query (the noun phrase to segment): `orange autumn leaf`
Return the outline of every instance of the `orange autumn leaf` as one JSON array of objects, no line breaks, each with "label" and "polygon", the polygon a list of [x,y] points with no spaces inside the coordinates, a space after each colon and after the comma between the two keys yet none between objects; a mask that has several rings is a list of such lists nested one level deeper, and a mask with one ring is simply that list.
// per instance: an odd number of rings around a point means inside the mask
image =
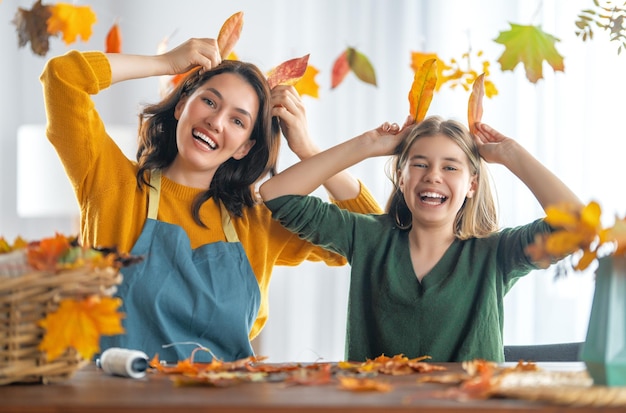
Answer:
[{"label": "orange autumn leaf", "polygon": [[348,60],[348,54],[346,49],[336,60],[333,65],[331,79],[331,89],[335,88],[341,84],[350,70],[350,66]]},{"label": "orange autumn leaf", "polygon": [[415,74],[412,86],[408,96],[410,105],[410,114],[416,122],[421,122],[425,117],[433,97],[434,90],[437,82],[437,59],[430,59],[425,62]]},{"label": "orange autumn leaf", "polygon": [[105,51],[107,53],[122,53],[122,39],[119,25],[116,21],[112,26],[107,34],[106,38]]},{"label": "orange autumn leaf", "polygon": [[27,261],[30,266],[38,270],[51,271],[55,271],[59,260],[70,248],[70,243],[68,238],[61,234],[57,233],[54,237],[44,238],[37,243],[29,246],[27,253]]},{"label": "orange autumn leaf", "polygon": [[52,360],[60,356],[69,348],[74,348],[84,360],[89,360],[100,350],[99,343],[101,335],[109,335],[120,334],[124,332],[121,322],[123,315],[117,311],[122,301],[118,298],[92,296],[80,301],[71,299],[62,300],[57,311],[48,314],[45,319],[39,321],[39,325],[46,330],[42,340],[39,345],[39,350],[46,352],[47,360]]},{"label": "orange autumn leaf", "polygon": [[89,6],[76,6],[72,4],[64,3],[58,3],[50,7],[51,15],[47,22],[47,28],[49,33],[56,36],[59,32],[63,34],[63,41],[68,45],[76,41],[77,36],[81,37],[83,41],[88,41],[92,34],[92,26],[97,20],[96,15]]},{"label": "orange autumn leaf", "polygon": [[217,40],[220,54],[223,59],[228,57],[239,39],[243,25],[243,12],[240,11],[230,16],[223,24],[218,34]]},{"label": "orange autumn leaf", "polygon": [[319,73],[318,69],[311,65],[308,65],[304,74],[300,80],[294,85],[295,88],[301,96],[308,95],[314,98],[319,98],[319,84],[315,80],[315,76]]},{"label": "orange autumn leaf", "polygon": [[437,79],[435,90],[439,91],[441,87],[446,81],[447,78],[444,74],[444,70],[448,70],[452,68],[444,63],[444,61],[435,53],[411,52],[411,68],[416,74],[424,63],[432,59],[436,59],[437,61],[436,69]]},{"label": "orange autumn leaf", "polygon": [[367,378],[354,377],[344,376],[338,376],[339,386],[340,389],[345,390],[361,392],[364,391],[371,391],[388,392],[393,389],[390,384],[382,382],[383,381]]},{"label": "orange autumn leaf", "polygon": [[483,113],[483,98],[485,93],[484,80],[484,73],[477,77],[474,81],[472,91],[470,95],[468,106],[468,124],[470,132],[473,134],[477,133],[475,124],[481,121]]},{"label": "orange autumn leaf", "polygon": [[268,72],[267,78],[270,88],[273,88],[278,85],[294,85],[302,78],[306,71],[308,64],[309,54],[301,57],[288,60],[282,63]]}]

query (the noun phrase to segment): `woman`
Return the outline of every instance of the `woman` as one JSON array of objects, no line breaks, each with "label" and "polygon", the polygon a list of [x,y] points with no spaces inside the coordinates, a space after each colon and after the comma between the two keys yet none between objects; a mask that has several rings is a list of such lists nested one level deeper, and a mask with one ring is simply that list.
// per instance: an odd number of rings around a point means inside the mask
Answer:
[{"label": "woman", "polygon": [[[124,281],[117,291],[123,302],[125,335],[102,338],[101,349],[117,346],[142,350],[152,357],[156,352],[163,361],[186,359],[198,344],[211,350],[203,360],[211,360],[212,354],[225,361],[253,355],[250,340],[258,335],[268,316],[267,291],[273,265],[296,265],[305,260],[322,261],[330,265],[345,265],[345,259],[300,239],[272,221],[269,211],[255,198],[254,185],[275,167],[281,137],[271,132],[271,116],[278,116],[290,147],[303,159],[318,151],[308,138],[303,109],[293,88],[279,87],[272,96],[265,77],[254,65],[221,59],[215,39],[191,39],[163,55],[149,56],[72,51],[49,60],[41,76],[48,119],[47,135],[60,157],[76,193],[81,209],[81,242],[93,246],[117,247],[121,251],[144,257],[141,263],[123,269]],[[152,76],[182,74],[194,70],[160,103],[146,107],[140,117],[140,138],[136,162],[127,159],[107,133],[90,96],[118,82]],[[342,206],[364,213],[379,209],[369,193],[351,176],[341,173],[324,183],[331,196]]]},{"label": "woman", "polygon": [[[358,361],[388,355],[403,354],[410,358],[427,355],[437,362],[465,361],[479,358],[503,362],[503,298],[520,277],[539,267],[526,252],[527,246],[534,242],[535,236],[552,230],[542,218],[521,227],[498,230],[496,211],[485,161],[504,165],[532,191],[543,208],[560,203],[583,206],[573,192],[513,139],[508,138],[484,124],[477,124],[478,132],[474,136],[459,122],[431,117],[416,125],[407,125],[401,130],[395,125],[386,124],[303,161],[276,175],[261,186],[260,193],[276,219],[302,237],[345,256],[351,265],[351,278],[347,326],[346,359]],[[340,210],[314,197],[305,196],[330,176],[366,158],[394,154],[392,175],[395,187],[385,215],[362,215]]]}]

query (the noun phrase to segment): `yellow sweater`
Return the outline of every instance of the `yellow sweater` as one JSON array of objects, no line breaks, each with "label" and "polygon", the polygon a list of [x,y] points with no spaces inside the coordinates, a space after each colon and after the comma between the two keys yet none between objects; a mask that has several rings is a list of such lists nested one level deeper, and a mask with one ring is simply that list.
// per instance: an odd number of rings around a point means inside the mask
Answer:
[{"label": "yellow sweater", "polygon": [[[85,245],[115,247],[124,252],[130,252],[141,232],[147,216],[148,188],[138,189],[136,179],[137,164],[126,157],[107,133],[91,97],[111,85],[111,68],[104,53],[71,51],[64,55],[53,58],[47,64],[41,76],[47,113],[47,135],[60,157],[79,201],[81,212],[81,238]],[[273,265],[295,266],[305,260],[322,261],[329,265],[345,265],[345,259],[300,239],[271,218],[271,213],[261,202],[257,206],[244,210],[243,217],[233,219],[233,224],[259,283],[261,294],[261,303],[258,316],[250,334],[251,339],[257,336],[265,324],[268,316],[268,288]],[[207,201],[200,210],[201,218],[208,228],[197,226],[191,215],[191,203],[201,190],[183,186],[163,177],[158,215],[158,220],[178,225],[186,230],[193,248],[209,243],[226,240],[221,224],[219,206],[212,200]],[[369,192],[363,187],[357,199],[337,203],[343,208],[364,213],[381,213],[380,208]]]}]

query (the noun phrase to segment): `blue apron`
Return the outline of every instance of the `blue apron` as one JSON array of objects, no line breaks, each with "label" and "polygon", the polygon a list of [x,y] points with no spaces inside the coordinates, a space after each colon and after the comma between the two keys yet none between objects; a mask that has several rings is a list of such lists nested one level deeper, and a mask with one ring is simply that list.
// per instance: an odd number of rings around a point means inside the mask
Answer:
[{"label": "blue apron", "polygon": [[[151,358],[158,353],[160,360],[172,362],[189,358],[193,349],[199,346],[207,347],[219,359],[226,362],[254,355],[249,339],[249,333],[257,316],[260,303],[260,289],[249,262],[232,224],[228,212],[221,203],[222,226],[228,242],[217,242],[191,249],[189,239],[185,231],[176,225],[156,220],[160,195],[161,171],[153,171],[151,175],[151,186],[148,204],[148,216],[139,238],[131,251],[131,255],[144,257],[143,261],[122,269],[123,281],[115,295],[124,300],[121,309],[125,314],[123,322],[125,334],[113,336],[103,336],[100,342],[102,351],[110,347],[118,347],[141,350]],[[199,351],[194,354],[194,361],[209,361],[213,358],[209,352]]]}]

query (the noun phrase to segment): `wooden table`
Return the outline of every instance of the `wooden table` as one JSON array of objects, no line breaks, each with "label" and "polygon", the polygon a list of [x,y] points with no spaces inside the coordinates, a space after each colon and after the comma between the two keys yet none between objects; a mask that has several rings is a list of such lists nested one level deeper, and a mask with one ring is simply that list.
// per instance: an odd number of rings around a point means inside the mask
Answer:
[{"label": "wooden table", "polygon": [[[449,413],[456,412],[562,412],[581,412],[586,411],[609,412],[626,411],[626,408],[577,408],[545,403],[505,399],[476,400],[464,402],[437,397],[449,386],[440,384],[417,384],[418,374],[403,376],[384,376],[394,388],[389,392],[355,392],[340,390],[336,383],[324,385],[287,385],[281,382],[245,383],[229,387],[218,388],[205,386],[185,387],[175,387],[169,375],[149,374],[143,379],[133,379],[109,376],[91,365],[78,371],[71,379],[55,384],[13,384],[0,387],[0,412],[74,412],[87,413],[114,412],[118,413],[131,412],[171,413],[186,412],[226,412],[231,413],[254,412],[321,412],[328,413],[351,412],[406,412],[411,411]],[[451,371],[461,371],[461,366],[456,363],[442,363]],[[566,370],[572,368],[571,363],[556,364],[556,370],[561,366]]]}]

